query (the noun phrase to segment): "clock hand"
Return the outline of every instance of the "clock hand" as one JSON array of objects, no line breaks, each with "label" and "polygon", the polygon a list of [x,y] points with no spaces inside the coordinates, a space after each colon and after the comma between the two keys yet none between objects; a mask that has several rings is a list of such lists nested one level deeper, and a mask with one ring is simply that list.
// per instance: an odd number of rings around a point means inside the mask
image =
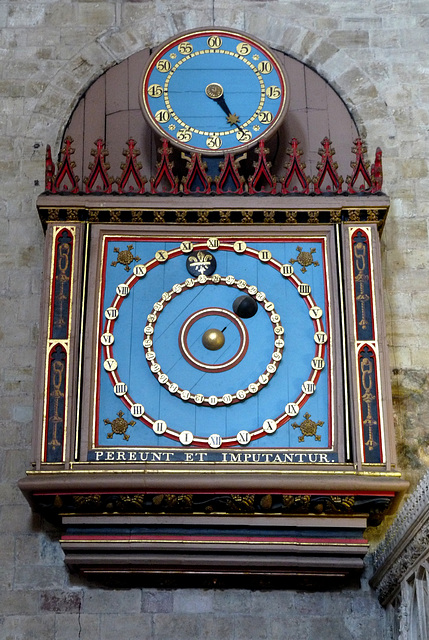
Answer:
[{"label": "clock hand", "polygon": [[239,130],[243,132],[243,130],[238,123],[240,118],[236,114],[232,114],[229,108],[226,103],[223,93],[223,88],[220,84],[216,83],[212,83],[206,86],[205,92],[208,97],[218,104],[225,113],[227,117],[227,122],[231,125],[236,125]]}]

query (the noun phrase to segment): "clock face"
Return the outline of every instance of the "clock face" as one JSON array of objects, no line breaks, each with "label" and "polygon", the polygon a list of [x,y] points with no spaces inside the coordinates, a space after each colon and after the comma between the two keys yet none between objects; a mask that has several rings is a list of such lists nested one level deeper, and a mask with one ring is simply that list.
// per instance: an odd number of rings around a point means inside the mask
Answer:
[{"label": "clock face", "polygon": [[114,234],[107,232],[100,240],[101,259],[93,410],[92,449],[109,447],[225,450],[237,448],[332,451],[336,445],[333,412],[333,343],[330,300],[333,294],[327,251],[327,238],[322,234],[311,237],[179,237]]},{"label": "clock face", "polygon": [[190,32],[167,42],[150,61],[143,75],[141,93],[141,102],[144,115],[157,132],[179,147],[206,154],[222,154],[248,148],[261,138],[267,138],[281,122],[286,112],[289,97],[285,73],[272,53],[260,43],[246,35],[222,29],[212,29]]}]

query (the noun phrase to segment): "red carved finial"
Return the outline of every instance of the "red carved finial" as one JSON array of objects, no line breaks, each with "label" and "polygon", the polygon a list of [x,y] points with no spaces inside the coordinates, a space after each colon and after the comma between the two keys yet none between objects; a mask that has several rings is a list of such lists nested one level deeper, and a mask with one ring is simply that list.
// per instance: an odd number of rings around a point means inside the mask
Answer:
[{"label": "red carved finial", "polygon": [[368,171],[370,162],[364,159],[367,149],[360,137],[353,141],[352,152],[355,153],[355,160],[350,163],[353,170],[352,176],[347,176],[346,181],[348,185],[348,192],[354,194],[356,193],[354,186],[360,174],[364,180],[363,184],[359,186],[359,191],[362,192],[367,188],[371,188],[371,179]]},{"label": "red carved finial", "polygon": [[136,142],[132,137],[127,141],[128,149],[123,150],[123,154],[126,158],[126,161],[121,164],[122,173],[120,177],[115,180],[118,185],[118,193],[136,193],[140,194],[144,193],[147,180],[146,176],[141,176],[140,171],[142,164],[136,160],[140,153],[140,151],[135,148]]},{"label": "red carved finial", "polygon": [[376,193],[382,191],[383,180],[382,157],[382,151],[380,147],[377,147],[375,157],[375,162],[371,167],[371,171],[372,193]]},{"label": "red carved finial", "polygon": [[174,194],[178,193],[178,177],[174,175],[173,170],[174,163],[169,161],[168,157],[172,152],[172,148],[168,146],[168,139],[162,138],[162,148],[158,149],[161,156],[160,162],[156,163],[157,172],[155,176],[150,179],[151,185],[151,193],[158,193],[158,188],[162,180],[166,180],[170,187],[170,189],[166,188],[162,189],[162,193],[167,193]]},{"label": "red carved finial", "polygon": [[[109,153],[105,146],[104,141],[99,137],[95,142],[96,148],[91,150],[91,153],[94,157],[94,162],[89,164],[90,174],[88,177],[84,178],[84,182],[86,185],[86,193],[111,193],[113,180],[108,174],[108,169],[110,169],[110,165],[105,160],[105,158]],[[102,184],[95,184],[100,179]]]},{"label": "red carved finial", "polygon": [[[295,177],[301,185],[302,189],[301,193],[308,194],[309,190],[310,177],[306,176],[304,169],[306,168],[306,164],[300,160],[300,158],[304,152],[298,147],[299,141],[293,137],[290,143],[292,145],[286,150],[291,159],[286,163],[285,167],[287,171],[286,175],[282,181],[282,194],[287,194],[291,193],[290,186]],[[295,185],[292,189],[293,192],[297,192],[299,188]]]},{"label": "red carved finial", "polygon": [[79,177],[75,176],[73,169],[75,168],[76,164],[71,158],[71,155],[76,151],[72,147],[73,139],[69,136],[67,136],[64,142],[65,144],[61,151],[62,157],[58,164],[58,171],[55,179],[53,183],[52,191],[56,193],[63,193],[67,192],[75,194],[79,192],[78,185]]},{"label": "red carved finial", "polygon": [[51,148],[48,144],[46,148],[45,171],[45,190],[51,192],[53,191],[54,183],[55,170],[55,166],[52,160]]},{"label": "red carved finial", "polygon": [[[265,147],[265,140],[260,140],[258,147],[255,151],[258,156],[258,160],[253,163],[255,170],[252,176],[248,180],[248,185],[249,194],[266,193],[274,194],[276,191],[276,186],[277,178],[270,173],[271,163],[267,161],[267,154],[269,153],[269,149]],[[267,183],[267,188],[262,186],[258,187],[258,186],[263,180]]]},{"label": "red carved finial", "polygon": [[319,149],[318,153],[321,157],[321,161],[317,163],[318,174],[312,180],[314,184],[314,191],[317,195],[322,193],[322,186],[327,174],[331,180],[333,186],[329,185],[326,189],[327,193],[333,190],[337,194],[341,193],[342,189],[343,178],[337,173],[338,164],[333,160],[333,156],[335,153],[335,149],[331,146],[331,142],[327,136],[322,140],[323,149]]}]

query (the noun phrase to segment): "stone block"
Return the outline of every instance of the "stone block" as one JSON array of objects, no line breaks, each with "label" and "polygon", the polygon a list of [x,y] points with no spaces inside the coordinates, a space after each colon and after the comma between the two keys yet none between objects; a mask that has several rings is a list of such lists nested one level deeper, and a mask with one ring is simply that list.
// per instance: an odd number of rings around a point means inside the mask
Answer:
[{"label": "stone block", "polygon": [[381,16],[371,15],[366,14],[363,12],[359,15],[349,16],[345,15],[343,19],[343,26],[351,28],[357,30],[363,29],[367,29],[378,33],[383,25],[383,20]]},{"label": "stone block", "polygon": [[235,640],[266,640],[271,639],[269,627],[266,619],[259,616],[249,615],[242,615],[239,611],[231,618],[232,627]]},{"label": "stone block", "polygon": [[251,600],[247,596],[247,591],[243,596],[243,591],[235,589],[229,590],[216,590],[214,593],[214,610],[227,613],[231,612],[240,611],[241,614],[250,613],[251,609]]},{"label": "stone block", "polygon": [[53,613],[46,615],[17,615],[2,617],[0,619],[0,637],[5,640],[46,640],[55,638],[55,617]]},{"label": "stone block", "polygon": [[397,346],[394,339],[390,339],[388,335],[389,354],[390,358],[390,362],[391,370],[398,366],[405,367],[411,367],[412,356],[411,358],[412,349],[408,347],[403,347]]},{"label": "stone block", "polygon": [[208,613],[213,611],[213,590],[208,590],[204,591],[193,589],[181,589],[175,591],[173,597],[173,611],[180,613],[193,613],[197,614],[204,613]]},{"label": "stone block", "polygon": [[[103,640],[118,640],[118,631],[119,636],[127,640],[152,640],[159,637],[159,639],[168,640],[166,636],[161,635],[157,636],[153,634],[152,625],[152,621],[150,616],[134,615],[130,614],[124,615],[113,614],[113,615],[102,614],[100,624],[100,635]],[[176,631],[178,631],[177,640],[181,638],[179,625]],[[126,594],[122,594],[121,599],[126,601]],[[192,637],[192,635],[188,635],[188,639]]]},{"label": "stone block", "polygon": [[324,40],[322,40],[318,46],[314,49],[311,56],[313,60],[319,64],[323,64],[334,55],[338,51],[338,47]]},{"label": "stone block", "polygon": [[318,638],[318,636],[312,636],[310,633],[310,619],[300,615],[299,611],[289,612],[288,618],[274,618],[269,621],[270,633],[270,638],[274,640],[296,640],[300,638]]},{"label": "stone block", "polygon": [[[31,422],[33,413],[33,406],[27,406],[23,404],[18,406],[14,408],[13,415],[14,420],[20,423],[27,423]],[[28,344],[28,341],[27,341],[22,344]]]},{"label": "stone block", "polygon": [[104,590],[90,589],[85,592],[83,601],[82,610],[83,613],[91,613],[108,614],[114,611],[117,614],[128,614],[139,613],[141,609],[141,593],[139,589],[128,590],[124,598],[122,592],[114,589]]},{"label": "stone block", "polygon": [[275,590],[273,591],[255,591],[250,593],[250,610],[253,616],[258,616],[265,617],[269,609],[272,618],[282,618],[288,616],[293,605],[294,607],[293,592],[288,590]]},{"label": "stone block", "polygon": [[33,589],[63,589],[66,575],[66,571],[65,567],[60,567],[37,565],[32,566],[28,565],[16,566],[14,583],[16,588],[32,590]]},{"label": "stone block", "polygon": [[[13,563],[14,551],[15,540],[15,536],[7,533],[0,535],[0,566],[4,566],[8,563]],[[7,509],[3,509],[3,515],[5,515]],[[1,517],[1,511],[0,514]]]},{"label": "stone block", "polygon": [[381,29],[371,33],[370,40],[371,47],[378,48],[385,50],[388,49],[394,49],[401,46],[401,38],[400,29]]},{"label": "stone block", "polygon": [[426,177],[428,174],[428,163],[426,158],[413,157],[406,160],[402,163],[402,174],[405,179],[411,178],[414,179],[420,179]]},{"label": "stone block", "polygon": [[300,613],[303,617],[320,616],[326,615],[326,611],[328,606],[329,594],[326,594],[322,600],[318,594],[313,592],[311,593],[298,592],[293,595],[293,610]]},{"label": "stone block", "polygon": [[63,591],[57,590],[53,591],[49,591],[45,591],[40,594],[40,611],[49,611],[57,613],[79,613],[82,605],[82,591]]},{"label": "stone block", "polygon": [[56,531],[52,537],[45,534],[40,534],[39,538],[40,558],[45,565],[64,567],[64,554],[57,540],[60,535]]},{"label": "stone block", "polygon": [[31,530],[32,515],[27,502],[17,505],[11,505],[7,507],[7,518],[5,512],[0,519],[0,533],[21,533],[25,531]]},{"label": "stone block", "polygon": [[201,638],[200,631],[200,623],[199,616],[190,614],[177,614],[173,615],[163,614],[153,614],[153,638],[157,640],[190,640],[188,639],[198,640]]},{"label": "stone block", "polygon": [[[0,483],[0,504],[7,505],[16,504],[21,502],[22,495],[18,487],[14,481],[11,485],[10,481]],[[26,461],[26,456],[21,454],[22,459]]]},{"label": "stone block", "polygon": [[32,616],[38,614],[39,594],[35,591],[20,590],[10,589],[0,589],[0,610],[2,616],[14,616],[19,615]]},{"label": "stone block", "polygon": [[301,41],[300,50],[301,57],[306,60],[309,54],[320,42],[320,35],[308,32]]},{"label": "stone block", "polygon": [[[100,617],[98,615],[84,614],[77,615],[75,614],[57,614],[55,617],[55,640],[99,640]],[[118,632],[117,640],[123,640]]]},{"label": "stone block", "polygon": [[15,560],[18,565],[35,565],[39,563],[41,558],[40,559],[39,536],[36,534],[16,535],[15,542]]},{"label": "stone block", "polygon": [[[419,348],[415,349],[411,352],[411,365],[415,367],[421,368],[427,370],[429,359],[429,347],[425,339],[424,342]],[[427,323],[426,326],[427,329]]]},{"label": "stone block", "polygon": [[79,2],[77,8],[77,24],[84,25],[89,30],[98,33],[105,30],[106,28],[114,26],[115,20],[115,7],[113,3],[105,3],[96,2],[98,3]]},{"label": "stone block", "polygon": [[162,590],[154,589],[144,589],[142,592],[142,612],[147,613],[168,613],[173,611],[173,591],[161,589]]},{"label": "stone block", "polygon": [[8,6],[6,5],[1,5],[0,8],[0,28],[4,28],[7,26],[8,10]]},{"label": "stone block", "polygon": [[[233,626],[232,622],[233,618],[232,615],[225,616],[219,613],[216,616],[210,615],[199,616],[198,621],[198,628],[199,632],[198,639],[205,640],[224,640],[233,637]],[[246,594],[243,594],[243,598],[245,598]],[[247,639],[251,640],[251,636]]]},{"label": "stone block", "polygon": [[59,7],[57,3],[46,7],[46,16],[45,25],[49,25],[52,28],[61,28],[61,34],[69,27],[74,31],[73,27],[78,24],[78,3],[65,3],[63,2]]},{"label": "stone block", "polygon": [[45,17],[45,9],[42,3],[17,3],[14,5],[10,6],[9,11],[7,24],[9,28],[14,28],[27,27],[31,25],[34,27],[40,24],[42,24]]},{"label": "stone block", "polygon": [[329,34],[329,40],[334,44],[340,48],[367,47],[369,46],[369,34],[367,30],[361,29],[356,30],[350,29],[336,30]]}]

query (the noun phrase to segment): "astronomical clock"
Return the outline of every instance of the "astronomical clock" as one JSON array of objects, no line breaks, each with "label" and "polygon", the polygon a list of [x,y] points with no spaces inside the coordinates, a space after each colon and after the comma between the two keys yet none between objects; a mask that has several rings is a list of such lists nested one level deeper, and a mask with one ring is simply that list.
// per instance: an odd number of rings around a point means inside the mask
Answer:
[{"label": "astronomical clock", "polygon": [[[105,141],[97,139],[87,174],[82,181],[77,174],[72,137],[66,135],[57,165],[47,151],[46,187],[37,204],[47,237],[34,433],[33,467],[19,484],[35,510],[61,525],[61,543],[69,568],[100,579],[104,574],[138,582],[241,585],[338,584],[359,576],[368,546],[366,528],[379,525],[407,486],[396,469],[387,350],[384,329],[379,239],[389,204],[381,189],[381,151],[370,169],[362,139],[351,140],[352,168],[345,191],[330,139],[324,138],[313,176],[307,176],[296,137],[284,144],[284,137],[293,127],[294,94],[305,91],[279,55],[254,37],[227,29],[209,28],[180,34],[128,65],[127,92],[138,107],[122,117],[136,122],[135,138],[129,138],[120,178],[112,178]],[[274,177],[269,147],[286,160],[284,177]],[[139,154],[144,156],[151,180],[143,176]],[[82,118],[73,130],[93,126]]]}]

